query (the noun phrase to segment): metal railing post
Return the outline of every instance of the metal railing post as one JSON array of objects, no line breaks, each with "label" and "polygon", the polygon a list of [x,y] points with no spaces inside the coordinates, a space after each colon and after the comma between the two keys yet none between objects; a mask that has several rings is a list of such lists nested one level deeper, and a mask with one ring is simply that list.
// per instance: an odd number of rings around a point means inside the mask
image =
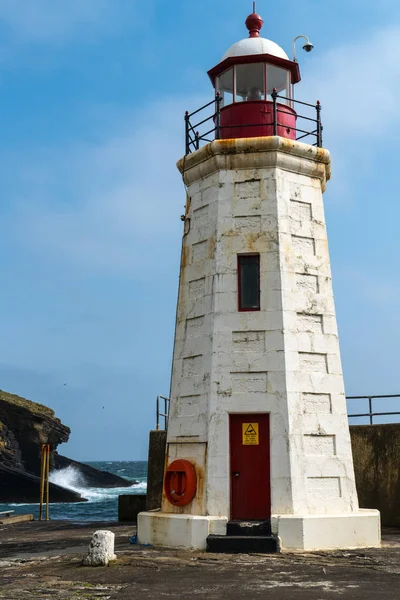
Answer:
[{"label": "metal railing post", "polygon": [[[374,417],[389,416],[400,416],[400,411],[394,411],[374,412],[373,405],[373,401],[375,400],[400,399],[400,394],[385,394],[387,395],[363,396],[347,396],[346,399],[349,400],[368,400],[368,411],[366,412],[354,414],[348,414],[349,419],[352,418],[368,418],[370,426],[374,424]],[[392,421],[397,423],[399,421]]]},{"label": "metal railing post", "polygon": [[277,124],[277,90],[278,89],[274,88],[272,93],[271,96],[273,100],[273,135],[277,137],[277,129],[278,131]]},{"label": "metal railing post", "polygon": [[322,147],[322,135],[321,114],[321,105],[319,100],[318,100],[316,105],[317,121],[317,147]]},{"label": "metal railing post", "polygon": [[[319,99],[314,105],[291,97],[278,94],[277,88],[274,88],[266,103],[268,106],[262,112],[268,113],[270,119],[272,114],[272,122],[265,123],[255,123],[249,118],[251,122],[229,124],[229,129],[234,131],[237,126],[239,138],[243,127],[248,128],[252,133],[259,131],[250,128],[258,128],[267,126],[269,134],[302,140],[310,136],[312,140],[310,144],[317,147],[323,147],[323,126],[321,120],[321,105]],[[225,126],[221,124],[221,107],[224,107],[223,98],[220,93],[216,92],[214,99],[191,113],[185,112],[185,156],[198,149],[204,143],[209,143],[213,141],[213,135],[215,140],[220,140]],[[306,107],[307,112],[311,109],[316,110],[316,119],[314,115],[293,113],[294,106]],[[203,112],[213,106],[213,111],[210,115]],[[280,102],[289,103],[286,107]],[[284,115],[280,123],[280,114]]]},{"label": "metal railing post", "polygon": [[41,450],[41,460],[40,483],[40,499],[39,506],[40,504],[39,513],[39,520],[41,521],[43,517],[42,515],[43,511],[43,506],[45,486],[45,480],[46,462],[45,449],[46,445],[42,443]]},{"label": "metal railing post", "polygon": [[[41,468],[40,483],[39,520],[41,521],[45,519],[47,522],[49,519],[49,483],[50,461],[50,456],[51,448],[50,444],[42,444],[41,449]],[[45,504],[45,517],[43,514],[43,504]]]},{"label": "metal railing post", "polygon": [[187,110],[185,113],[185,155],[189,154],[190,152],[189,132],[189,113]]},{"label": "metal railing post", "polygon": [[220,113],[220,104],[222,100],[220,93],[221,92],[217,92],[216,97],[216,138],[217,140],[221,139],[221,132]]},{"label": "metal railing post", "polygon": [[[160,395],[157,396],[156,409],[156,430],[160,430],[160,418],[164,418],[164,430],[167,430],[168,426],[169,412],[169,404],[170,400],[167,397]],[[164,411],[162,414],[160,411],[160,401],[163,400],[164,402]]]},{"label": "metal railing post", "polygon": [[49,519],[49,483],[50,461],[50,444],[47,444],[47,448],[46,467],[46,521],[50,520]]},{"label": "metal railing post", "polygon": [[167,398],[165,396],[164,399],[164,403],[165,409],[164,407],[165,421],[165,430],[168,430],[169,411],[169,402]]}]

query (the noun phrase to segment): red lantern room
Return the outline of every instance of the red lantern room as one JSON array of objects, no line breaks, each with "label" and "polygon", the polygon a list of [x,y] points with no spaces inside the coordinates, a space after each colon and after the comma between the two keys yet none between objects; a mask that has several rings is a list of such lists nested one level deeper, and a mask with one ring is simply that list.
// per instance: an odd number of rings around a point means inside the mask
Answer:
[{"label": "red lantern room", "polygon": [[[220,95],[220,138],[237,138],[276,135],[296,140],[296,113],[293,107],[293,86],[300,81],[300,73],[298,63],[290,60],[284,50],[273,41],[260,37],[260,31],[263,25],[262,17],[254,12],[246,19],[246,25],[249,31],[249,37],[234,44],[225,54],[221,62],[208,72],[216,93]],[[279,112],[278,119],[273,116],[274,109]],[[280,122],[274,132],[274,120]],[[278,101],[275,95],[279,95]]]},{"label": "red lantern room", "polygon": [[[314,48],[307,36],[299,35],[293,41],[293,49],[294,59],[290,60],[284,50],[273,41],[260,37],[263,20],[256,12],[254,3],[253,13],[245,20],[250,36],[233,45],[224,55],[221,62],[211,69],[208,73],[215,90],[215,99],[190,114],[185,113],[186,141],[186,155],[199,149],[202,144],[221,139],[227,139],[278,136],[322,147],[321,104],[312,104],[294,99],[294,87],[300,80],[300,72],[298,63],[295,57],[295,43],[300,37],[306,40],[303,49],[308,53]],[[214,108],[213,115],[208,114]]]}]

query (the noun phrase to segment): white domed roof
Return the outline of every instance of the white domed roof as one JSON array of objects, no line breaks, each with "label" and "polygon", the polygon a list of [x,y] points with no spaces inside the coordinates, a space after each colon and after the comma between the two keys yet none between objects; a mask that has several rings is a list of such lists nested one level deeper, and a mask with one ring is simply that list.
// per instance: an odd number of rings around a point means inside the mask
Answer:
[{"label": "white domed roof", "polygon": [[288,56],[280,46],[274,42],[265,38],[259,37],[248,37],[232,45],[224,55],[222,60],[232,57],[262,54],[269,54],[284,59],[289,60]]}]

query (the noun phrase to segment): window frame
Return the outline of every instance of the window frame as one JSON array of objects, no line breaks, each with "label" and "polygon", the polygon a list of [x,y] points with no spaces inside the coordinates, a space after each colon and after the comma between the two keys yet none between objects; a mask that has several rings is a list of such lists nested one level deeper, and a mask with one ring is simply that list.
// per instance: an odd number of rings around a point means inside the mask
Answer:
[{"label": "window frame", "polygon": [[[260,261],[260,253],[244,253],[237,255],[237,263],[238,285],[238,312],[256,312],[261,310],[261,288]],[[251,307],[247,308],[241,306],[242,286],[241,287],[242,263],[242,259],[247,257],[257,257],[258,261],[258,286],[257,295],[258,303],[256,307]]]},{"label": "window frame", "polygon": [[[234,64],[234,79],[233,83],[234,91],[234,103],[238,103],[249,102],[245,98],[238,100],[236,99],[239,95],[237,92],[238,68],[239,67],[246,67],[246,64]],[[263,96],[259,101],[266,102],[266,91],[267,87],[266,82],[266,62],[255,62],[247,64],[258,65],[262,66],[263,76],[263,86],[262,90]]]},{"label": "window frame", "polygon": [[[231,105],[236,103],[240,104],[247,101],[243,99],[238,100],[237,87],[237,66],[246,66],[246,64],[258,64],[263,66],[263,93],[264,99],[261,99],[262,102],[272,102],[271,98],[267,94],[268,82],[269,78],[268,73],[268,67],[276,68],[287,72],[287,78],[285,88],[279,91],[280,94],[284,93],[288,100],[280,102],[284,104],[292,105],[294,96],[291,72],[287,67],[279,66],[271,62],[263,60],[265,61],[253,61],[239,62],[230,66],[216,76],[215,81],[215,89],[217,93],[218,91],[223,99],[222,107]],[[232,100],[227,104],[225,101],[225,91],[221,89],[221,78],[230,70],[232,70],[231,77],[232,75]]]},{"label": "window frame", "polygon": [[[235,68],[236,67],[232,66],[219,74],[216,79],[216,85],[215,89],[217,93],[219,93],[222,99],[222,104],[221,108],[225,106],[231,106],[235,101]],[[233,72],[231,73],[232,79],[232,101],[226,104],[225,93],[226,89],[221,91],[221,79],[230,69]]]}]

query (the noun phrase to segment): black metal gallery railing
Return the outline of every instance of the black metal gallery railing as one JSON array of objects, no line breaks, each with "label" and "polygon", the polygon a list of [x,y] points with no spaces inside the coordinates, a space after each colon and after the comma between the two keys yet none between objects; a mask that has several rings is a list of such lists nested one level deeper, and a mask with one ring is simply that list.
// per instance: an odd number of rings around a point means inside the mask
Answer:
[{"label": "black metal gallery railing", "polygon": [[[281,96],[274,90],[271,95],[272,103],[271,122],[255,123],[244,123],[237,125],[230,124],[225,126],[221,124],[221,110],[222,98],[218,92],[215,99],[191,113],[185,112],[185,155],[198,150],[202,145],[228,136],[223,135],[223,129],[246,128],[272,128],[272,135],[279,135],[279,128],[289,128],[296,132],[296,140],[309,142],[318,147],[322,147],[322,135],[323,127],[321,121],[321,105],[318,100],[315,105]],[[280,100],[287,103],[287,108],[299,105],[309,114],[301,114],[286,110],[285,104],[280,104]],[[289,115],[296,118],[296,127],[279,121],[282,119],[281,115]],[[200,120],[194,124],[193,119],[197,114]],[[215,107],[212,114],[208,114],[211,107]],[[314,110],[315,118],[311,117]]]},{"label": "black metal gallery railing", "polygon": [[374,424],[374,417],[381,416],[379,417],[393,416],[395,415],[400,416],[400,411],[396,412],[389,411],[383,412],[375,412],[374,407],[374,400],[379,400],[381,404],[383,400],[388,399],[393,399],[395,398],[400,399],[400,394],[398,395],[387,395],[365,396],[351,396],[347,397],[347,401],[353,401],[357,400],[368,401],[368,412],[364,412],[356,414],[348,414],[349,419],[352,418],[364,418],[368,417],[370,425]]}]

